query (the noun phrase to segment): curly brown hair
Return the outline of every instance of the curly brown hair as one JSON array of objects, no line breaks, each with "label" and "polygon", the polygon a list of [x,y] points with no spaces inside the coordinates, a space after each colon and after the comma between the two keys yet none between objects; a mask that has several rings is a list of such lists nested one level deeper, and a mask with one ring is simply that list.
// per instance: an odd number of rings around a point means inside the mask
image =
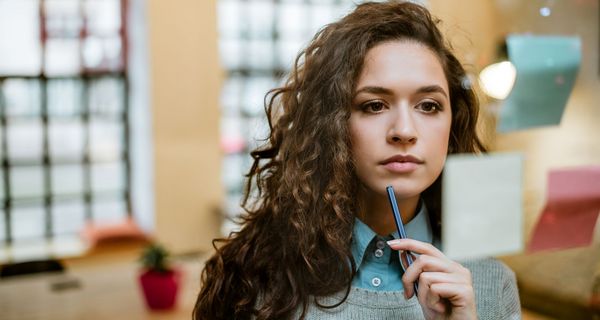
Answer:
[{"label": "curly brown hair", "polygon": [[[339,21],[328,25],[318,32],[307,48],[300,53],[284,86],[270,91],[264,99],[271,133],[265,145],[251,152],[254,162],[249,172],[242,205],[246,211],[240,231],[232,233],[228,239],[214,239],[215,254],[207,261],[202,274],[202,286],[193,313],[195,319],[287,319],[297,314],[303,319],[311,301],[323,308],[336,307],[319,305],[318,298],[346,290],[340,305],[347,298],[356,267],[350,248],[357,206],[357,193],[359,182],[355,174],[348,131],[351,102],[357,79],[362,69],[364,57],[371,48],[383,42],[395,40],[414,41],[425,45],[438,56],[449,84],[452,121],[448,153],[479,152],[486,150],[475,132],[479,106],[474,90],[464,84],[466,72],[437,28],[438,21],[422,6],[408,2],[390,1],[383,3],[364,3]],[[430,214],[435,234],[440,234],[440,177],[422,195]]]}]

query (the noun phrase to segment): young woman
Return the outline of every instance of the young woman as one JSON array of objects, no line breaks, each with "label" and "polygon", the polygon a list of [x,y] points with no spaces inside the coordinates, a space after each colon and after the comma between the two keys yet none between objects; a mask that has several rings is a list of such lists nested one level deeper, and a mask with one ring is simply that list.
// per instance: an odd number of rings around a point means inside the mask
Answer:
[{"label": "young woman", "polygon": [[[478,103],[472,90],[464,85],[465,71],[451,51],[427,10],[413,2],[362,3],[349,15],[321,30],[299,57],[285,85],[270,92],[267,111],[271,132],[267,145],[252,152],[254,163],[249,173],[244,206],[247,211],[240,231],[217,241],[215,254],[207,261],[202,277],[202,286],[194,311],[194,319],[475,319],[520,319],[520,307],[513,273],[499,262],[489,259],[459,263],[450,260],[439,250],[440,222],[440,176],[448,153],[485,152],[476,134]],[[386,186],[394,186],[398,203],[410,240],[397,240],[391,208],[386,196]],[[403,272],[400,251],[410,251],[417,255],[414,263]],[[412,288],[418,282],[418,293]]]}]

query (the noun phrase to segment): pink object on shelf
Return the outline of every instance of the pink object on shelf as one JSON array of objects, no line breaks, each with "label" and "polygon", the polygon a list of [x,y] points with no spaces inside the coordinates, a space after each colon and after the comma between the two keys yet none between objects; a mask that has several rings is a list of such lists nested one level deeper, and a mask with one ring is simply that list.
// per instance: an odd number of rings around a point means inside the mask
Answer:
[{"label": "pink object on shelf", "polygon": [[593,238],[595,225],[600,213],[600,165],[556,170],[552,170],[549,175],[548,184],[547,203],[534,229],[533,235],[528,246],[528,252],[552,249],[564,249],[589,245]]}]

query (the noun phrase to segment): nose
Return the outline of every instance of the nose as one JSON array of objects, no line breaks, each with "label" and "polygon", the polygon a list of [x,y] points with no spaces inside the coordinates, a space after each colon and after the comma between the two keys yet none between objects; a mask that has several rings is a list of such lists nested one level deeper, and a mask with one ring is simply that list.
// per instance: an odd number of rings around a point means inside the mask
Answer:
[{"label": "nose", "polygon": [[417,131],[415,125],[414,120],[408,108],[401,107],[395,110],[392,114],[390,126],[388,131],[387,138],[388,143],[413,144],[417,141]]}]

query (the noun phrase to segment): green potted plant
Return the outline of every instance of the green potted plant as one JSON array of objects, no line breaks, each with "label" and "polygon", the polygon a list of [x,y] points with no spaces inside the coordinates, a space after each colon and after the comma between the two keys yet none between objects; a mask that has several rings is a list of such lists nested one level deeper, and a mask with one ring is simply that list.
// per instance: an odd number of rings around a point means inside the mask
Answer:
[{"label": "green potted plant", "polygon": [[139,279],[144,295],[147,306],[151,309],[156,310],[172,309],[175,305],[180,281],[180,272],[176,268],[172,267],[168,260],[169,256],[169,252],[162,246],[156,243],[152,243],[146,247],[141,255],[140,260],[143,267]]}]

